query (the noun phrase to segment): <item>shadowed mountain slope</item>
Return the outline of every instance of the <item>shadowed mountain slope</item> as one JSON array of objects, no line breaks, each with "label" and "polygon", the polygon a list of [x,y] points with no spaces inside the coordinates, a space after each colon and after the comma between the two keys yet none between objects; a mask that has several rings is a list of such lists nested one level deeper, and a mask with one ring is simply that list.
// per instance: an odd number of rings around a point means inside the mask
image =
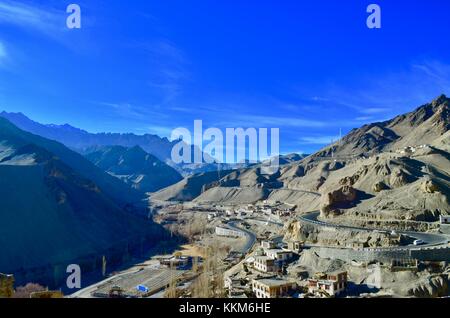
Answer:
[{"label": "shadowed mountain slope", "polygon": [[85,157],[99,167],[112,175],[117,177],[134,188],[146,192],[153,192],[169,186],[176,183],[182,179],[181,175],[174,169],[161,161],[157,158],[150,154],[146,153],[143,149],[138,146],[127,148],[119,146],[111,146],[109,147],[100,147],[85,155]]},{"label": "shadowed mountain slope", "polygon": [[[113,248],[130,246],[139,242],[154,244],[163,237],[164,231],[150,220],[146,220],[127,211],[124,207],[125,199],[141,197],[119,180],[105,173],[78,154],[55,142],[22,131],[3,118],[0,119],[0,272],[17,273],[19,278],[24,275],[35,281],[40,281],[44,272],[51,272],[54,266],[74,263],[83,258],[109,254]],[[37,267],[42,270],[34,272]]]}]

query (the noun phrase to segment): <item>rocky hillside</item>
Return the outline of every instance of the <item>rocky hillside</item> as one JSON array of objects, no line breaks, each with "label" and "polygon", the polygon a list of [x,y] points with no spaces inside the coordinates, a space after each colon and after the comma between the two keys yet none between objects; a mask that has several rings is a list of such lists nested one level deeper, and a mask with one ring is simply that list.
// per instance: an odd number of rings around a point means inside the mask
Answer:
[{"label": "rocky hillside", "polygon": [[85,157],[102,169],[138,190],[146,192],[153,192],[169,186],[178,182],[183,178],[177,171],[154,156],[144,151],[141,147],[137,146],[130,148],[119,146],[110,146],[108,147],[98,147],[88,152]]},{"label": "rocky hillside", "polygon": [[151,197],[153,200],[166,201],[190,201],[198,197],[201,193],[205,192],[208,187],[214,187],[219,180],[224,176],[230,173],[232,171],[226,170],[224,171],[216,171],[203,173],[187,177],[179,182],[167,188],[161,190],[153,194]]},{"label": "rocky hillside", "polygon": [[311,156],[314,158],[327,157],[333,155],[338,158],[343,158],[345,159],[364,155],[367,156],[386,151],[395,151],[405,147],[414,145],[433,144],[439,138],[449,131],[450,124],[449,109],[450,101],[444,94],[430,103],[421,106],[412,112],[398,116],[388,121],[366,125],[358,129],[353,130],[341,140],[332,145],[327,147]]},{"label": "rocky hillside", "polygon": [[[297,211],[306,212],[321,209],[323,217],[342,217],[349,216],[352,220],[365,219],[383,220],[388,223],[400,221],[410,222],[436,221],[439,215],[450,212],[450,164],[449,99],[443,95],[435,100],[418,108],[414,111],[385,122],[366,125],[352,131],[339,142],[299,161],[289,162],[281,166],[280,171],[272,176],[263,175],[258,167],[235,171],[222,178],[196,198],[196,202],[211,202],[246,203],[264,200],[285,202],[297,206]],[[414,224],[419,228],[425,226],[421,224]]]}]

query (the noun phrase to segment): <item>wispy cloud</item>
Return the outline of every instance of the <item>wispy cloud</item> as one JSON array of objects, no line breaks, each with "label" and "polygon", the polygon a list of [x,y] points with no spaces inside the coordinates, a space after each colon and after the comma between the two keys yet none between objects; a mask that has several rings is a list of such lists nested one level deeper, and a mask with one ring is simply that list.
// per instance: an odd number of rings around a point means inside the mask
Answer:
[{"label": "wispy cloud", "polygon": [[373,117],[371,116],[359,116],[361,117],[356,117],[355,120],[358,121],[364,122],[367,121],[373,120]]},{"label": "wispy cloud", "polygon": [[231,127],[243,126],[244,127],[281,127],[314,128],[322,128],[327,126],[327,123],[323,121],[308,119],[304,118],[286,117],[273,116],[269,116],[247,115],[249,116],[235,117],[231,118],[231,122],[224,123]]},{"label": "wispy cloud", "polygon": [[448,91],[450,88],[450,65],[442,63],[433,59],[432,61],[426,61],[421,63],[413,64],[413,68],[424,74],[429,78],[432,79],[433,84],[443,91]]},{"label": "wispy cloud", "polygon": [[166,138],[170,139],[173,129],[167,126],[154,125],[150,125],[150,126],[143,128],[141,128],[137,129],[138,132],[146,134],[154,134],[159,136],[160,137],[168,137]]},{"label": "wispy cloud", "polygon": [[[83,33],[68,29],[66,24],[66,20],[68,16],[66,9],[69,2],[65,4],[59,1],[48,1],[44,3],[36,1],[32,1],[0,0],[0,27],[3,25],[14,27],[23,31],[55,42],[75,52],[87,54],[92,54],[97,45],[90,39],[90,32],[89,28],[83,29]],[[92,21],[87,14],[82,14],[83,26],[87,26],[92,25]],[[83,8],[89,7],[90,3],[83,0],[78,0],[77,3],[83,2]]]},{"label": "wispy cloud", "polygon": [[49,36],[56,37],[55,32],[62,30],[65,26],[65,21],[64,10],[57,10],[53,8],[43,8],[36,5],[33,5],[22,2],[9,0],[3,0],[0,3],[0,23],[15,25],[25,29],[42,32]]},{"label": "wispy cloud", "polygon": [[299,141],[299,144],[304,145],[327,145],[338,140],[339,140],[340,136],[308,136],[306,137],[301,137]]},{"label": "wispy cloud", "polygon": [[328,85],[322,93],[320,98],[312,98],[317,102],[327,105],[347,108],[355,112],[356,118],[362,119],[364,118],[369,119],[373,117],[389,117],[409,110],[413,107],[428,102],[432,99],[443,93],[450,94],[450,65],[434,60],[426,60],[412,63],[406,68],[401,71],[397,71],[385,74],[371,74],[371,76],[361,77],[359,81],[360,84],[350,90],[346,89],[344,85],[341,86],[336,84]]},{"label": "wispy cloud", "polygon": [[153,69],[151,78],[149,79],[148,84],[151,88],[155,88],[160,90],[163,96],[162,103],[166,104],[176,99],[183,91],[184,82],[190,78],[190,74],[188,70],[189,61],[184,52],[172,42],[166,39],[162,39],[150,43],[140,44],[140,47],[144,49],[149,55]]},{"label": "wispy cloud", "polygon": [[4,66],[5,63],[8,57],[8,55],[4,43],[0,41],[0,67]]},{"label": "wispy cloud", "polygon": [[104,102],[100,102],[94,101],[90,103],[100,106],[107,107],[112,110],[114,115],[124,119],[136,120],[141,121],[149,121],[166,119],[170,117],[166,114],[158,110],[153,110],[151,106],[144,106],[126,102],[120,103]]}]

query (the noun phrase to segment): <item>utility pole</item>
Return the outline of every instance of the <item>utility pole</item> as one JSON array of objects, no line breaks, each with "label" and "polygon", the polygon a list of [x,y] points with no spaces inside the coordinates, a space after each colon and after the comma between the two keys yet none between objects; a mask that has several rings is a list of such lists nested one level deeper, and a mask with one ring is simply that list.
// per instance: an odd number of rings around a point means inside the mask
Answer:
[{"label": "utility pole", "polygon": [[105,277],[106,277],[106,268],[107,262],[106,257],[107,256],[103,255],[102,260],[102,276]]},{"label": "utility pole", "polygon": [[331,149],[332,153],[331,151],[331,157],[334,158],[334,149],[333,144],[334,146],[334,141],[332,138],[331,143]]}]

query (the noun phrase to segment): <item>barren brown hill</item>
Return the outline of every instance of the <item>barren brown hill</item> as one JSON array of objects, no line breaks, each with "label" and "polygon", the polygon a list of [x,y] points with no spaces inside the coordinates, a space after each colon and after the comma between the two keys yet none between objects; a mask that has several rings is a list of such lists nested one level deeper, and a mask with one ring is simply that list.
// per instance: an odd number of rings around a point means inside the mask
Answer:
[{"label": "barren brown hill", "polygon": [[[290,162],[282,166],[279,172],[271,176],[263,175],[258,167],[235,171],[215,183],[213,187],[207,186],[195,202],[222,202],[238,204],[263,200],[284,202],[296,205],[299,212],[305,212],[323,208],[329,216],[362,215],[370,214],[374,217],[388,220],[435,221],[439,215],[450,212],[449,197],[450,186],[449,123],[449,99],[443,95],[435,100],[418,108],[414,111],[385,122],[367,125],[353,130],[340,141],[298,162]],[[348,202],[339,202],[343,198]]]}]

